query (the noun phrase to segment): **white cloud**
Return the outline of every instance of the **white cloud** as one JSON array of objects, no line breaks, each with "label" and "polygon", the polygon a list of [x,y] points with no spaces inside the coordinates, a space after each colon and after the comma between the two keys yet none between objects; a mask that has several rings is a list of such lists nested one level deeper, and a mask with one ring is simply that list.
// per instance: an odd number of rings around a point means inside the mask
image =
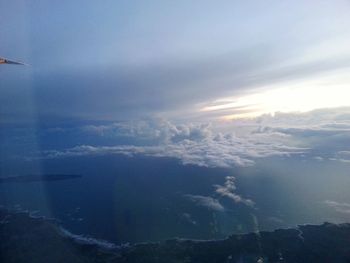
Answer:
[{"label": "white cloud", "polygon": [[327,200],[323,202],[325,203],[325,204],[335,209],[337,212],[346,214],[350,214],[350,204],[348,203],[340,203],[335,201]]},{"label": "white cloud", "polygon": [[218,200],[208,196],[194,195],[186,194],[188,195],[183,195],[191,201],[200,206],[206,207],[211,210],[222,212],[225,210]]},{"label": "white cloud", "polygon": [[286,145],[291,145],[308,148],[307,156],[317,160],[335,160],[343,162],[348,162],[350,156],[347,154],[350,146],[350,107],[343,107],[332,109],[321,109],[303,113],[298,112],[290,113],[277,113],[274,115],[265,115],[252,119],[233,122],[236,125],[234,130],[241,130],[245,133],[256,133],[265,136],[273,133],[276,135],[267,137],[275,141],[280,139]]},{"label": "white cloud", "polygon": [[104,240],[96,239],[91,237],[80,235],[74,234],[62,227],[59,228],[63,235],[74,240],[78,243],[82,244],[95,245],[99,246],[99,247],[104,249],[111,250],[116,249],[118,246],[110,242]]},{"label": "white cloud", "polygon": [[176,125],[164,119],[150,119],[146,120],[142,120],[127,122],[122,122],[105,125],[88,125],[81,128],[82,131],[98,136],[119,137],[124,137],[147,140],[151,140],[154,142],[163,143],[176,142],[187,139],[194,140],[203,139],[211,135],[210,125],[206,123],[198,124],[194,124],[190,123],[186,124]]},{"label": "white cloud", "polygon": [[274,115],[268,114],[263,115],[257,118],[245,121],[241,121],[241,125],[258,125],[263,127],[267,127],[274,128],[284,133],[291,133],[299,131],[300,132],[307,131],[322,132],[327,133],[336,131],[341,132],[341,131],[348,132],[350,131],[350,107],[340,107],[342,108],[326,109],[328,108],[323,109],[315,110],[307,112],[294,112],[288,113],[276,112]]},{"label": "white cloud", "polygon": [[279,155],[288,155],[302,152],[306,149],[285,144],[287,140],[283,134],[269,131],[262,133],[252,133],[247,136],[238,136],[231,132],[216,132],[215,129],[208,124],[201,124],[175,125],[166,121],[153,121],[148,123],[144,122],[134,124],[134,123],[113,124],[109,126],[90,126],[82,128],[91,132],[96,132],[104,137],[108,130],[109,136],[112,132],[117,136],[126,136],[133,137],[138,141],[142,140],[148,142],[147,145],[138,145],[132,144],[126,145],[104,146],[80,145],[60,151],[54,150],[44,152],[44,157],[51,158],[91,155],[122,154],[131,156],[137,154],[143,154],[148,156],[163,157],[172,157],[181,160],[183,164],[192,164],[209,167],[219,167],[248,166],[254,164],[254,159]]},{"label": "white cloud", "polygon": [[192,218],[191,214],[187,213],[183,213],[181,216],[181,218],[185,220],[187,222],[193,225],[197,225],[197,221],[196,221]]},{"label": "white cloud", "polygon": [[337,158],[339,159],[335,158],[331,158],[330,160],[338,161],[344,163],[350,163],[350,159],[345,159]]},{"label": "white cloud", "polygon": [[223,197],[226,197],[230,199],[236,203],[242,203],[249,206],[254,206],[254,202],[252,200],[243,198],[239,195],[235,193],[236,188],[237,188],[235,184],[235,177],[231,176],[227,176],[224,185],[215,185],[216,191],[216,193]]},{"label": "white cloud", "polygon": [[346,156],[349,156],[350,158],[350,151],[339,151],[338,154]]},{"label": "white cloud", "polygon": [[336,158],[334,158],[338,161],[345,163],[350,163],[350,151],[338,151],[336,155]]},{"label": "white cloud", "polygon": [[345,163],[349,161],[350,121],[350,108],[339,108],[335,109],[326,109],[303,113],[277,113],[273,115],[264,115],[254,119],[224,122],[178,124],[162,119],[152,119],[137,121],[112,123],[104,125],[90,125],[76,128],[72,136],[80,136],[82,143],[77,146],[58,151],[54,150],[44,152],[42,157],[53,158],[89,155],[122,154],[132,156],[138,154],[157,157],[166,157],[177,158],[184,164],[191,164],[209,167],[225,167],[253,165],[256,159],[272,156],[289,156],[295,154],[305,154],[304,158],[311,158],[315,160],[337,160]]}]

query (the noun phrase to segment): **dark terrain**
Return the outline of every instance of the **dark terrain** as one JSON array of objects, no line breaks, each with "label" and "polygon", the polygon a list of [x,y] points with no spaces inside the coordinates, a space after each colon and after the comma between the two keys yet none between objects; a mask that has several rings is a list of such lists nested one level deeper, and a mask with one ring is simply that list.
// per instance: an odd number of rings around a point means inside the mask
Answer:
[{"label": "dark terrain", "polygon": [[74,179],[82,177],[81,175],[71,174],[32,174],[30,175],[19,176],[1,177],[0,180],[0,184],[3,183],[24,183],[28,182],[45,181],[56,181],[63,180]]},{"label": "dark terrain", "polygon": [[196,262],[200,263],[229,262],[328,262],[350,262],[350,224],[343,224],[339,225],[328,223],[320,225],[304,225],[294,229],[283,229],[270,232],[253,233],[241,235],[233,235],[224,240],[208,241],[183,240],[177,239],[154,243],[145,243],[132,245],[116,246],[111,245],[107,247],[100,245],[92,239],[82,238],[75,238],[65,233],[54,220],[30,217],[27,213],[18,213],[0,210],[0,262],[141,262],[162,262],[166,263],[179,262]]}]

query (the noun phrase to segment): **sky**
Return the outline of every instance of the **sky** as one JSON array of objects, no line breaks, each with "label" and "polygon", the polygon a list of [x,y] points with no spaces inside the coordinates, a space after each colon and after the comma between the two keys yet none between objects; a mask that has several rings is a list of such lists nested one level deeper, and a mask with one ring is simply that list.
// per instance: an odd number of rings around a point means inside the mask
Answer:
[{"label": "sky", "polygon": [[214,167],[247,166],[254,164],[254,159],[275,156],[303,155],[315,158],[348,162],[350,119],[350,22],[348,1],[221,1],[217,3],[210,1],[102,1],[68,1],[52,2],[35,0],[30,2],[22,1],[1,2],[0,33],[0,56],[27,63],[29,66],[0,65],[0,95],[2,152],[4,156],[11,152],[15,155],[21,153],[30,158],[59,158],[79,155],[124,154],[174,157],[186,164]]},{"label": "sky", "polygon": [[30,67],[1,67],[1,123],[23,123],[33,120],[45,123],[76,121],[120,121],[152,117],[159,117],[180,120],[229,120],[238,118],[255,117],[265,113],[302,111],[350,105],[349,98],[350,34],[349,1],[221,1],[217,3],[210,1],[137,1],[99,1],[55,1],[21,1],[1,2],[0,51],[2,56],[26,62]]},{"label": "sky", "polygon": [[[280,174],[288,170],[292,176],[305,167],[311,166],[312,191],[317,192],[320,184],[325,189],[324,181],[318,183],[318,174],[335,173],[337,169],[324,171],[319,169],[324,164],[346,170],[350,163],[350,3],[346,0],[268,1],[239,0],[233,1],[173,1],[157,0],[141,1],[31,0],[0,1],[0,56],[28,64],[28,66],[0,65],[0,176],[10,176],[29,163],[36,167],[39,173],[45,170],[45,162],[57,162],[64,166],[65,162],[77,157],[88,162],[89,158],[113,156],[171,158],[181,164],[209,168],[223,168],[233,172],[222,183],[213,185],[211,195],[189,193],[184,196],[194,204],[220,212],[225,210],[220,198],[228,199],[251,210],[258,208],[254,199],[242,194],[234,169],[266,169],[268,174],[275,174],[273,167],[281,165]],[[348,214],[350,205],[348,199],[326,197],[322,204]],[[305,179],[300,172],[298,181]]]}]

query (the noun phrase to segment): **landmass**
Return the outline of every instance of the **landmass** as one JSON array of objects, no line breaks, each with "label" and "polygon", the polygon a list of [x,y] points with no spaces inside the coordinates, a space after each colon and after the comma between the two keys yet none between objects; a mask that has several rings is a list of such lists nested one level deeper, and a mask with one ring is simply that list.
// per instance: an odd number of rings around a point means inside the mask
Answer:
[{"label": "landmass", "polygon": [[177,263],[181,262],[198,263],[241,262],[239,263],[261,262],[320,263],[324,262],[341,263],[350,262],[350,224],[337,224],[325,223],[321,225],[301,225],[293,229],[281,229],[270,232],[261,232],[231,236],[225,239],[207,241],[176,239],[152,243],[143,243],[131,245],[114,245],[110,243],[74,235],[61,228],[56,221],[43,218],[35,218],[26,213],[13,212],[3,209],[0,212],[0,262],[87,262],[144,263]]},{"label": "landmass", "polygon": [[27,182],[46,181],[52,181],[63,180],[74,179],[82,177],[81,175],[75,174],[30,174],[30,175],[2,177],[0,177],[0,184],[3,183],[23,183]]}]

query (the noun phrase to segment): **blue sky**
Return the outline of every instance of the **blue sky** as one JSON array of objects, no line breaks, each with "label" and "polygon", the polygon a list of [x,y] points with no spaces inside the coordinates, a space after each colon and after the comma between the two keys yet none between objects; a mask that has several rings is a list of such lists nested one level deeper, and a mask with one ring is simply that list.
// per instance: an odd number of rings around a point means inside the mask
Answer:
[{"label": "blue sky", "polygon": [[304,156],[321,160],[349,162],[350,97],[350,32],[349,1],[223,1],[216,3],[209,1],[150,1],[144,2],[122,1],[65,1],[55,2],[41,1],[0,3],[2,14],[0,20],[1,56],[29,63],[28,67],[1,65],[0,82],[1,127],[11,127],[2,131],[3,155],[22,155],[26,158],[56,158],[85,155],[118,154],[175,157],[185,164],[215,167],[245,166],[254,165],[254,159],[275,156]]},{"label": "blue sky", "polygon": [[[217,3],[210,1],[137,1],[62,1],[58,2],[38,1],[13,1],[0,4],[2,12],[0,32],[1,38],[0,55],[27,62],[31,67],[1,67],[1,85],[2,123],[21,123],[33,120],[48,123],[75,121],[115,121],[154,117],[162,117],[174,119],[216,120],[223,116],[234,116],[251,112],[263,113],[284,110],[280,107],[267,108],[264,99],[249,101],[221,112],[202,112],[209,106],[234,103],[242,97],[274,89],[299,87],[299,91],[311,82],[315,87],[308,92],[306,104],[311,103],[313,94],[321,87],[325,90],[325,98],[331,93],[325,85],[332,81],[339,86],[337,93],[343,93],[350,82],[348,78],[350,60],[349,1],[221,1]],[[329,106],[327,102],[322,101],[316,108]],[[299,109],[293,104],[286,108],[291,111]],[[280,95],[276,100],[289,96],[289,92]],[[258,103],[259,109],[246,107]],[[349,106],[341,104],[334,106]]]}]

